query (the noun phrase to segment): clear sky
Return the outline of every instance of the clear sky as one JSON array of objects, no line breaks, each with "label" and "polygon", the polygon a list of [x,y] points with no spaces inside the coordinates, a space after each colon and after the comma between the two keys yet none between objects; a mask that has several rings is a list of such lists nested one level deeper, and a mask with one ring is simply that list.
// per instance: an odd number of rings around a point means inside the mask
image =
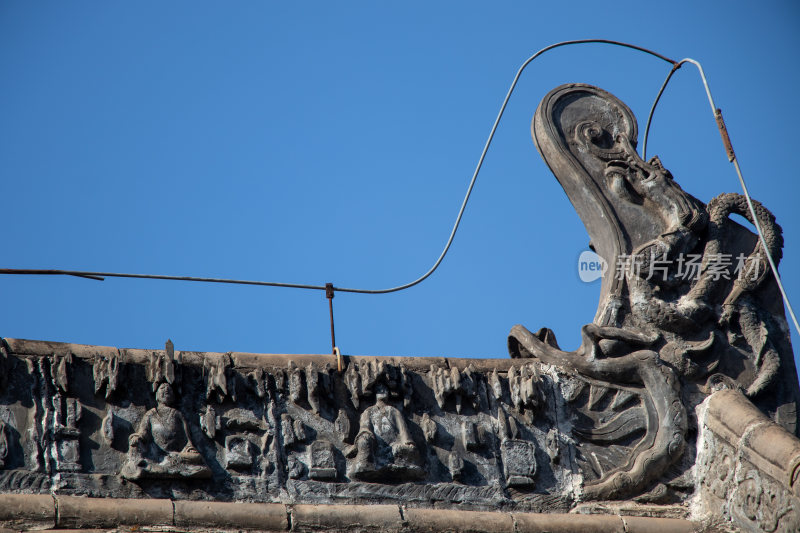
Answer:
[{"label": "clear sky", "polygon": [[[601,38],[629,41],[674,58],[692,57],[703,63],[753,196],[774,212],[786,235],[782,270],[789,295],[800,308],[800,188],[796,161],[800,75],[800,9],[797,2],[312,2],[36,2],[6,0],[0,3],[0,167],[2,178],[2,267],[49,268],[221,277],[376,288],[405,284],[429,268],[441,251],[499,106],[519,65],[538,48],[566,39]],[[506,335],[514,324],[554,329],[563,348],[577,348],[580,326],[593,320],[600,284],[579,281],[576,260],[589,241],[581,222],[530,140],[530,121],[541,97],[562,82],[587,82],[608,90],[630,105],[643,127],[650,105],[670,66],[644,54],[598,44],[559,49],[534,62],[522,77],[495,138],[450,254],[433,277],[408,291],[382,296],[338,294],[335,300],[337,342],[346,354],[506,357]],[[322,292],[176,282],[111,279],[101,282],[66,277],[0,276],[0,336],[157,349],[170,337],[178,350],[327,353],[330,349],[327,303]],[[658,155],[685,190],[705,201],[722,192],[740,192],[733,166],[729,165],[696,70],[686,67],[677,73],[656,114],[647,152]]]}]

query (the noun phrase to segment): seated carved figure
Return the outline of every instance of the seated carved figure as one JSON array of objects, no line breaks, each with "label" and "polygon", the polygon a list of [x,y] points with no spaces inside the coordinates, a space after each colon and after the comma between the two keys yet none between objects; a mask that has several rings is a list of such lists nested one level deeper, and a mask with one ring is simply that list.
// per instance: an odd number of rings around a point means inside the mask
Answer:
[{"label": "seated carved figure", "polygon": [[353,479],[382,481],[393,480],[412,480],[424,477],[425,473],[421,465],[419,450],[410,435],[404,416],[398,409],[387,403],[388,391],[385,384],[379,383],[376,387],[376,404],[366,409],[361,415],[359,432],[353,445],[347,451],[347,457],[353,459],[348,466],[348,475]]},{"label": "seated carved figure", "polygon": [[143,418],[137,431],[129,437],[129,446],[128,459],[122,468],[121,476],[133,480],[149,477],[154,478],[206,478],[210,476],[210,469],[205,465],[202,457],[192,444],[187,423],[182,414],[173,407],[174,397],[171,386],[167,383],[162,383],[157,390],[156,395],[157,407],[149,410]]}]

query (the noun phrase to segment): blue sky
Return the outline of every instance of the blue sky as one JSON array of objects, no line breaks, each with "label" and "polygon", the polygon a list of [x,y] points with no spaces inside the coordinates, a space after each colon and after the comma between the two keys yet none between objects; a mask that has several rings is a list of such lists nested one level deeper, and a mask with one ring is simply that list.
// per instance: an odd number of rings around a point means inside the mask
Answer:
[{"label": "blue sky", "polygon": [[[499,106],[519,65],[538,48],[566,39],[605,38],[632,42],[674,58],[692,57],[703,63],[753,196],[774,212],[786,235],[782,271],[790,297],[800,307],[800,213],[795,159],[800,73],[800,10],[796,2],[652,3],[461,2],[5,2],[0,3],[0,171],[2,175],[4,268],[52,268],[219,277],[380,288],[406,283],[428,269],[441,251]],[[643,131],[648,109],[670,66],[649,56],[609,46],[589,45],[551,51],[528,68],[508,106],[449,255],[432,278],[407,291],[381,296],[338,294],[335,300],[337,342],[347,354],[506,357],[506,335],[514,324],[554,329],[563,347],[576,348],[581,325],[593,319],[600,285],[580,282],[576,262],[589,241],[581,222],[530,140],[529,124],[539,100],[558,84],[583,81],[607,89],[632,106]],[[170,337],[178,350],[326,353],[330,350],[327,302],[320,292],[175,282],[110,279],[100,282],[64,277],[0,276],[0,336],[158,349]],[[697,73],[687,66],[677,73],[656,113],[647,152],[658,155],[685,190],[705,201],[722,192],[740,192],[733,167],[728,163]]]}]

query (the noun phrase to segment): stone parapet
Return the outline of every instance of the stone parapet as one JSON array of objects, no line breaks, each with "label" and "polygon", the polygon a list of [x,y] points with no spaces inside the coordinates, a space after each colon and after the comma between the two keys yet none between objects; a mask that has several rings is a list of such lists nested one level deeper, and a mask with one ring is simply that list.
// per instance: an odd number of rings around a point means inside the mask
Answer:
[{"label": "stone parapet", "polygon": [[680,519],[575,514],[553,514],[463,511],[411,508],[393,505],[298,505],[219,502],[174,501],[166,499],[133,500],[63,496],[11,495],[0,495],[0,532],[50,529],[62,532],[73,530],[85,532],[134,529],[168,531],[237,530],[278,532],[289,531],[305,532],[318,531],[361,533],[377,531],[404,533],[449,531],[455,533],[685,533],[702,530],[700,525]]},{"label": "stone parapet", "polygon": [[731,530],[753,532],[797,532],[800,528],[800,484],[797,477],[800,472],[800,440],[769,419],[742,394],[734,390],[722,390],[713,394],[699,407],[700,433],[696,466],[697,495],[694,504],[694,515],[698,520],[716,516],[727,522]]},{"label": "stone parapet", "polygon": [[[175,500],[248,501],[256,503],[319,504],[401,504],[486,511],[505,508],[521,512],[568,512],[580,496],[576,491],[583,468],[594,478],[596,465],[579,464],[567,410],[589,410],[589,396],[602,392],[610,400],[617,396],[631,417],[641,415],[647,403],[641,390],[629,387],[601,386],[576,378],[565,379],[557,369],[532,361],[508,359],[471,360],[438,358],[344,357],[341,372],[333,355],[280,355],[178,351],[169,342],[163,350],[143,350],[3,338],[0,349],[0,493],[25,493],[129,499],[166,498]],[[605,400],[603,409],[610,412],[621,408]],[[601,457],[605,468],[613,467],[613,458]]]}]

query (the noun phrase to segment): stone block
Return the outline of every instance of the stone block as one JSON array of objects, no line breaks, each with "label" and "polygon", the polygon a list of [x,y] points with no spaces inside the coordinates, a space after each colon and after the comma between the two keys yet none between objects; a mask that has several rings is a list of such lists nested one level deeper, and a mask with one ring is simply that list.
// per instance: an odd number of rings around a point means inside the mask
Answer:
[{"label": "stone block", "polygon": [[392,532],[401,531],[402,523],[399,507],[395,505],[295,505],[290,507],[291,525],[292,531],[319,531],[324,530],[366,532]]},{"label": "stone block", "polygon": [[625,533],[624,525],[621,518],[617,516],[573,514],[545,514],[523,513],[512,513],[517,533]]},{"label": "stone block", "polygon": [[700,525],[687,520],[667,518],[639,517],[623,516],[622,519],[627,533],[688,533],[700,531]]},{"label": "stone block", "polygon": [[64,496],[56,496],[56,500],[58,512],[58,528],[94,528],[116,527],[120,525],[143,526],[173,526],[173,506],[172,501],[165,499],[110,499]]},{"label": "stone block", "polygon": [[52,495],[16,494],[1,494],[0,499],[0,524],[17,529],[23,527],[35,525],[49,527],[55,526],[55,503]]},{"label": "stone block", "polygon": [[514,533],[514,521],[509,513],[427,509],[403,509],[403,514],[408,530],[416,532],[440,532],[445,531],[457,533]]},{"label": "stone block", "polygon": [[713,394],[708,401],[705,423],[719,436],[735,446],[746,431],[751,425],[769,420],[764,414],[743,395],[737,391],[731,390],[722,390]]},{"label": "stone block", "polygon": [[210,502],[200,501],[174,501],[175,527],[193,527],[231,529],[244,529],[266,531],[287,531],[289,527],[286,507],[282,504],[242,503]]},{"label": "stone block", "polygon": [[776,424],[769,422],[755,429],[745,437],[745,441],[742,451],[744,457],[763,471],[782,483],[785,487],[793,489],[796,496],[800,496],[800,484],[796,484],[797,472],[800,467],[800,440]]}]

